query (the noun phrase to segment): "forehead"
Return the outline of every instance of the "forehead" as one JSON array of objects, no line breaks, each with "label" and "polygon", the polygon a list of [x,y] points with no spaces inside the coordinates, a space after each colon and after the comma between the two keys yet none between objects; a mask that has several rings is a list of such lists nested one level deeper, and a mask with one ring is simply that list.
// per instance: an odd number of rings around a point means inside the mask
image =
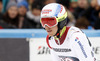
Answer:
[{"label": "forehead", "polygon": [[26,9],[27,8],[23,5],[18,8],[22,8]]},{"label": "forehead", "polygon": [[17,9],[17,7],[16,6],[12,6],[7,10],[12,9]]}]

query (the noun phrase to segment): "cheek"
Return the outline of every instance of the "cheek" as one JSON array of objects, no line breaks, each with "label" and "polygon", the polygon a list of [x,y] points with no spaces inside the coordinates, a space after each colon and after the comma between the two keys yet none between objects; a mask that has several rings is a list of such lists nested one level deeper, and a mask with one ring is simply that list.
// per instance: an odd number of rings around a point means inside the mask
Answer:
[{"label": "cheek", "polygon": [[27,11],[27,9],[25,8],[23,10],[25,14]]},{"label": "cheek", "polygon": [[9,17],[10,16],[11,17],[13,13],[12,12],[10,9],[8,12]]},{"label": "cheek", "polygon": [[4,8],[3,7],[0,3],[0,9]]},{"label": "cheek", "polygon": [[18,12],[14,12],[13,15],[16,16],[17,16]]},{"label": "cheek", "polygon": [[21,12],[21,8],[19,8],[18,11]]},{"label": "cheek", "polygon": [[58,29],[57,25],[56,27],[53,28],[53,34],[56,34]]}]

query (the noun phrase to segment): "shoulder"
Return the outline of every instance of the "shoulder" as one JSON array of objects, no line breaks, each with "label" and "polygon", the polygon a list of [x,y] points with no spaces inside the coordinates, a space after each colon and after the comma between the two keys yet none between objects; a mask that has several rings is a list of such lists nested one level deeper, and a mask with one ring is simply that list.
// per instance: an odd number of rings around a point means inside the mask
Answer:
[{"label": "shoulder", "polygon": [[[68,35],[70,36],[68,36],[70,40],[70,41],[74,42],[77,40],[80,40],[83,44],[85,40],[86,43],[87,37],[86,36],[79,28],[75,27],[71,27],[69,30]],[[74,40],[75,41],[73,41],[73,40]]]},{"label": "shoulder", "polygon": [[[73,26],[71,26],[68,31],[68,34],[67,34],[69,38],[71,38],[73,34],[79,34],[77,33],[82,34],[84,33],[78,28]],[[79,35],[75,35],[73,36],[77,36]]]},{"label": "shoulder", "polygon": [[82,32],[79,28],[72,26],[69,28],[69,32],[72,33],[78,32]]},{"label": "shoulder", "polygon": [[78,28],[73,26],[70,27],[66,27],[68,30],[68,32],[74,32],[81,29]]},{"label": "shoulder", "polygon": [[80,30],[80,29],[74,26],[71,26],[70,29],[79,30]]}]

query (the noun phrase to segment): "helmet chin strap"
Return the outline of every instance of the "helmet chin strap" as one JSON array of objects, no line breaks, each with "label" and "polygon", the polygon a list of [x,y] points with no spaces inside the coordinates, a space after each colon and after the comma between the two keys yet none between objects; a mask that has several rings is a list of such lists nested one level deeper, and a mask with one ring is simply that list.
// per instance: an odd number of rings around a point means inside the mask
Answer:
[{"label": "helmet chin strap", "polygon": [[57,33],[53,36],[57,36],[57,38],[60,38],[60,32],[61,28],[60,30],[59,25],[57,25],[58,27]]},{"label": "helmet chin strap", "polygon": [[60,30],[62,30],[64,26],[66,26],[68,22],[67,23],[67,19],[66,17],[63,21],[59,22],[57,26],[58,26],[58,28],[57,33],[53,36],[57,36],[57,38],[60,38]]}]

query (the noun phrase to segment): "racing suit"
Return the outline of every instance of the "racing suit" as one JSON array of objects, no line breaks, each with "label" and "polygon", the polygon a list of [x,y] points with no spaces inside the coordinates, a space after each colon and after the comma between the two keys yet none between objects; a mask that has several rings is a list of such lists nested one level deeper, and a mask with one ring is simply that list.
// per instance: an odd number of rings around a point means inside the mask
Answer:
[{"label": "racing suit", "polygon": [[50,49],[51,53],[51,58],[52,56],[53,61],[95,61],[93,50],[91,44],[89,40],[86,36],[79,28],[73,27],[66,27],[65,31],[64,32],[60,38],[58,40],[54,38],[56,37],[52,36],[50,38],[48,34],[46,40],[47,42],[47,44]]}]

